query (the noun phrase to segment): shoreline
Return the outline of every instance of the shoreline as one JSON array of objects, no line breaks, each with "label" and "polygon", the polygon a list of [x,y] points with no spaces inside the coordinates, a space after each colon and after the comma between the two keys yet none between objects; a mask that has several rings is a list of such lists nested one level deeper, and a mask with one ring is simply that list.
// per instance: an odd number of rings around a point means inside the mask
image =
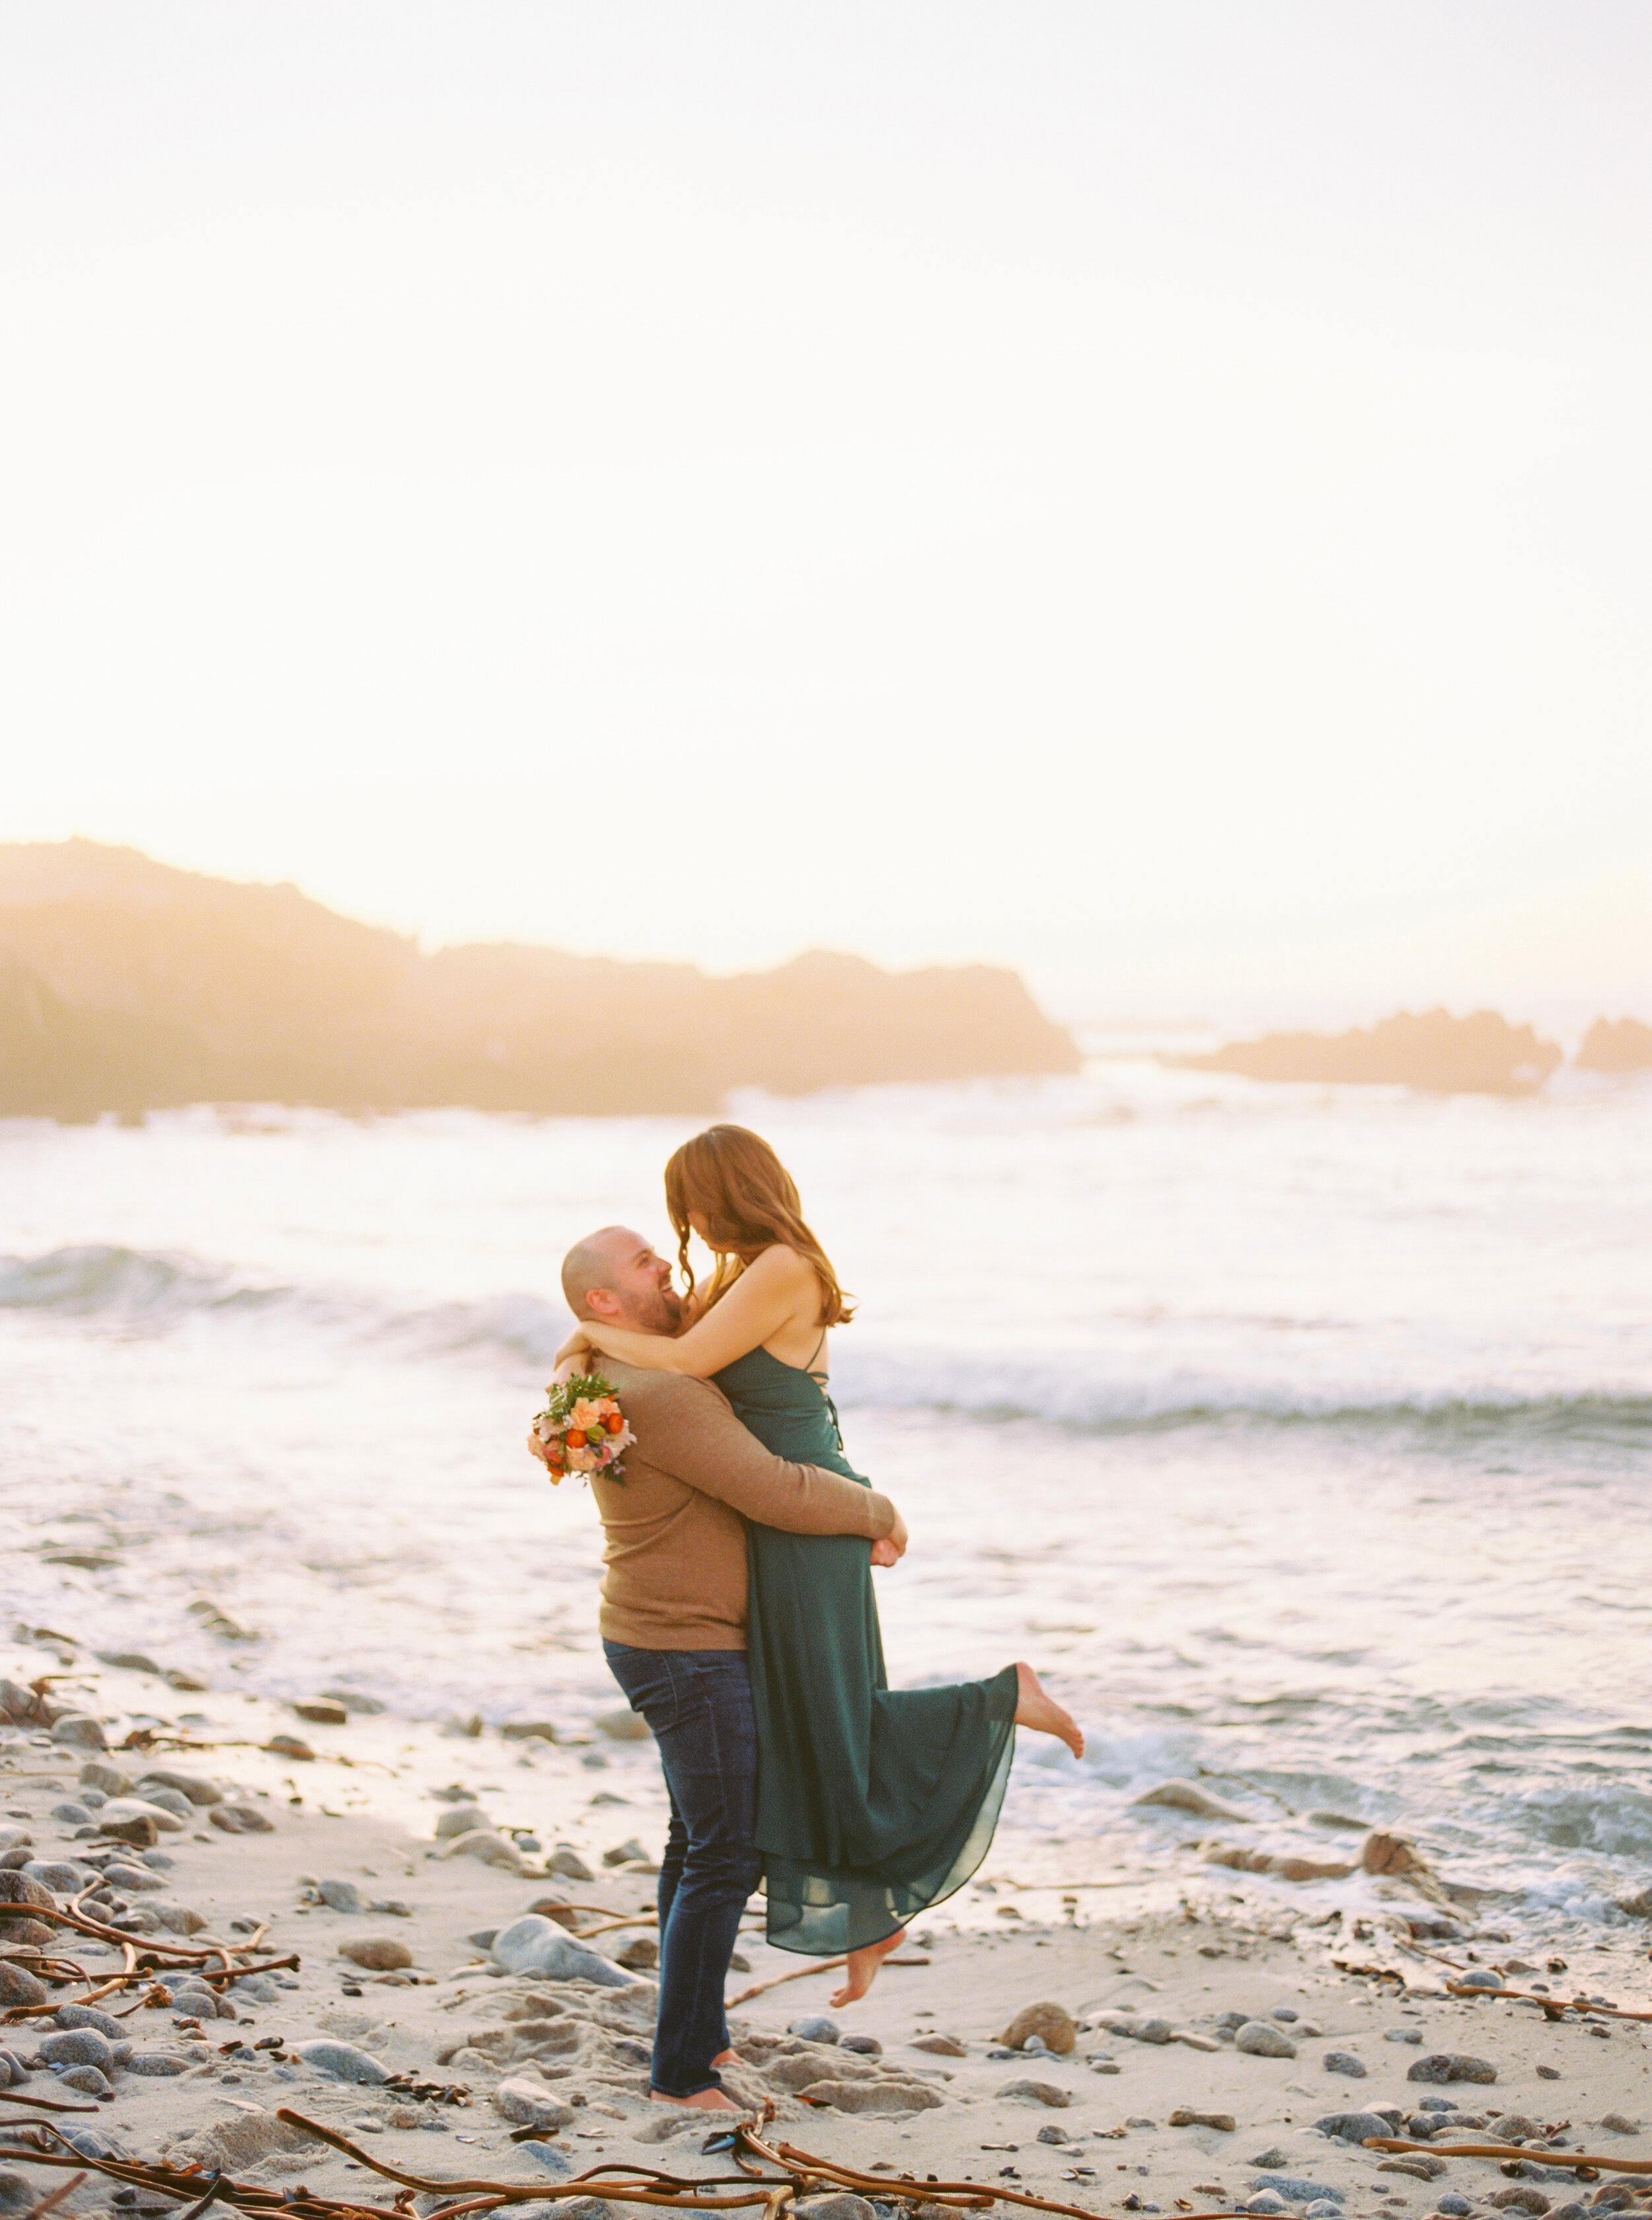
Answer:
[{"label": "shoreline", "polygon": [[[138,1780],[154,1765],[259,1817],[240,1832],[185,1796],[148,1853],[128,1846],[116,1862],[150,1879],[125,1899],[155,1939],[187,1949],[263,1932],[260,1957],[299,1956],[299,1967],[231,1992],[235,2025],[109,1996],[127,2038],[168,2067],[108,2072],[109,2097],[81,2094],[37,2065],[16,2092],[92,2106],[61,2126],[93,2130],[131,2156],[222,2167],[237,2180],[390,2205],[395,2187],[275,2119],[286,2105],[422,2178],[559,2180],[595,2164],[658,2164],[687,2174],[727,2171],[728,2158],[701,2155],[706,2123],[648,2102],[645,2050],[654,1991],[643,1960],[665,1806],[651,1742],[602,1732],[555,1740],[455,1736],[382,1716],[314,1724],[240,1691],[175,1695],[146,1673],[87,1662],[61,1667],[48,1698],[100,1721],[108,1751],[68,1746],[45,1726],[14,1726],[0,1741],[0,1858],[16,1874],[96,1853],[98,1827],[50,1816],[79,1799],[88,1763]],[[1652,2011],[1651,1929],[1639,1920],[1605,1928],[1500,1905],[1423,1872],[1296,1880],[1180,1858],[1150,1879],[1019,1886],[1013,1855],[994,1851],[974,1884],[923,1921],[863,2004],[835,2017],[838,2036],[882,2046],[875,2054],[787,2031],[823,2013],[830,1978],[812,1969],[735,2007],[736,2095],[776,2105],[773,2135],[849,2167],[977,2181],[1103,2212],[1237,2210],[1261,2194],[1298,2213],[1478,2213],[1515,2189],[1532,2212],[1596,2198],[1537,2149],[1512,2178],[1491,2158],[1386,2157],[1315,2128],[1325,2117],[1398,2111],[1400,2123],[1455,2105],[1468,2139],[1555,2128],[1566,2146],[1652,2163],[1652,2021],[1549,2020],[1532,2005],[1449,1994],[1454,1970]],[[506,1973],[483,1942],[552,1898],[600,1907],[626,1924],[592,1939],[617,1986]],[[730,1998],[799,1965],[762,1941],[758,1905]],[[1038,2005],[1057,2044],[1076,2022],[1070,2054],[1011,2051],[1001,2038],[1016,2014]],[[146,1751],[117,1747],[165,1695],[199,1723]],[[1496,2080],[1418,2081],[1411,2069],[1432,2056],[1478,2058]],[[56,1661],[37,1644],[0,1646],[0,1674],[23,1687]],[[57,2030],[41,2016],[0,2028],[0,2048],[27,2061]],[[352,2084],[295,2047],[340,2043],[377,2062]],[[119,1948],[90,1942],[76,1955],[91,1980],[121,1971]],[[95,2173],[63,2209],[120,2212]],[[59,2184],[11,2154],[0,2159],[39,2198]],[[514,2117],[557,2123],[547,2143],[512,2144]],[[15,2142],[28,2105],[0,2107],[0,2136]],[[1271,2033],[1224,2041],[1237,2015]],[[464,1828],[467,1797],[497,1826]],[[278,1735],[302,1739],[312,1757],[269,1746]],[[573,1912],[549,1933],[599,1924]]]}]

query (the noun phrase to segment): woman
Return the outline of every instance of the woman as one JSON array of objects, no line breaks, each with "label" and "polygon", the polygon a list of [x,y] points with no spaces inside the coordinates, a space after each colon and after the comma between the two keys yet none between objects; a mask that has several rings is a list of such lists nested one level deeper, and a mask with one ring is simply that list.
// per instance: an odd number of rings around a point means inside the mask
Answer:
[{"label": "woman", "polygon": [[[907,1692],[888,1689],[870,1563],[895,1562],[888,1545],[851,1537],[795,1535],[751,1525],[748,1659],[760,1751],[756,1843],[764,1855],[769,1941],[808,1955],[846,1956],[848,1978],[831,2000],[838,2008],[866,1993],[882,1956],[901,1942],[905,1921],[954,1893],[985,1857],[1001,1803],[1018,1724],[1055,1735],[1082,1755],[1082,1734],[1021,1662],[987,1681]],[[665,1168],[666,1199],[689,1293],[677,1338],[637,1333],[600,1320],[583,1324],[558,1353],[558,1365],[578,1364],[592,1347],[622,1363],[714,1379],[744,1422],[772,1452],[865,1481],[846,1461],[823,1361],[827,1331],[852,1315],[826,1254],[803,1219],[797,1189],[770,1145],[744,1128],[720,1124],[683,1144]],[[692,1232],[718,1259],[708,1286],[697,1291],[688,1257]]]}]

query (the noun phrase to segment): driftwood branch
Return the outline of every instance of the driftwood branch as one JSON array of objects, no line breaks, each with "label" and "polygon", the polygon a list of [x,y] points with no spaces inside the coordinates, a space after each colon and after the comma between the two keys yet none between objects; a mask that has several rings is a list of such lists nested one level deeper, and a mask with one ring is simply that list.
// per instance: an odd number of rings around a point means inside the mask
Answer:
[{"label": "driftwood branch", "polygon": [[1546,2017],[1558,2021],[1566,2013],[1638,2022],[1652,2022],[1652,2011],[1638,2011],[1597,2005],[1584,1998],[1568,1999],[1543,1992],[1512,1990],[1506,1988],[1490,1989],[1473,1984],[1447,1983],[1446,1987],[1451,1995],[1470,1999],[1529,2002],[1542,2007]]},{"label": "driftwood branch", "polygon": [[[78,2170],[77,2186],[88,2167],[126,2186],[173,2198],[188,2208],[177,2220],[200,2220],[215,2202],[270,2220],[407,2220],[413,2193],[439,2193],[446,2198],[428,2220],[452,2220],[509,2205],[595,2196],[616,2203],[695,2211],[722,2211],[763,2206],[766,2220],[781,2220],[794,2199],[825,2185],[914,2204],[937,2202],[964,2211],[1001,2202],[1062,2216],[1063,2220],[1100,2220],[1088,2210],[988,2183],[925,2180],[905,2174],[866,2173],[788,2145],[771,2146],[743,2123],[728,2140],[739,2173],[696,2179],[628,2162],[594,2167],[567,2182],[436,2181],[392,2167],[346,2137],[285,2107],[276,2117],[342,2153],[371,2173],[400,2185],[400,2193],[388,2204],[323,2197],[302,2186],[282,2192],[189,2167],[82,2155],[47,2120],[29,2123],[41,2140],[31,2145],[9,2144],[9,2161]],[[1226,2211],[1187,2216],[1188,2220],[1244,2220]],[[773,2172],[759,2172],[749,2162],[755,2158]],[[29,2218],[39,2220],[51,2198]]]},{"label": "driftwood branch", "polygon": [[1574,2168],[1582,2173],[1601,2170],[1652,2177],[1652,2161],[1633,2160],[1552,2149],[1548,2147],[1499,2143],[1443,2143],[1435,2141],[1424,2142],[1393,2138],[1367,2138],[1364,2148],[1395,2153],[1424,2153],[1443,2157],[1475,2156],[1508,2161],[1540,2159],[1544,2165]]}]

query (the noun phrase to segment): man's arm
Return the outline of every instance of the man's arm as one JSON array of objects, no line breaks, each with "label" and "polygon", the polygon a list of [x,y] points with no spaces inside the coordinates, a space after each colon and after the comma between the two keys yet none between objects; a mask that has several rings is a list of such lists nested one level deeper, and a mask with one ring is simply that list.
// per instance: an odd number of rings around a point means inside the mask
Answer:
[{"label": "man's arm", "polygon": [[780,1458],[764,1448],[711,1385],[677,1375],[666,1394],[657,1390],[660,1424],[649,1426],[649,1462],[757,1523],[795,1532],[857,1535],[874,1541],[891,1537],[901,1524],[890,1499],[838,1474]]}]

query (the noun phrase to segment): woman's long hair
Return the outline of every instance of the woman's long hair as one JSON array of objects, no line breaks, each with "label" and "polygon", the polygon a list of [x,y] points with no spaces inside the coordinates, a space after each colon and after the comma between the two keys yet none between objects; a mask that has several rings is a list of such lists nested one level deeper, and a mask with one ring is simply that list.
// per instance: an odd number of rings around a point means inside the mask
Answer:
[{"label": "woman's long hair", "polygon": [[669,1159],[664,1175],[667,1210],[678,1237],[678,1257],[690,1295],[695,1284],[689,1257],[691,1211],[703,1215],[713,1245],[720,1253],[702,1307],[709,1308],[738,1277],[751,1257],[777,1243],[792,1249],[809,1262],[820,1283],[821,1301],[818,1322],[824,1327],[849,1322],[854,1313],[820,1244],[801,1216],[800,1193],[771,1147],[757,1135],[737,1125],[716,1125],[683,1144]]}]

